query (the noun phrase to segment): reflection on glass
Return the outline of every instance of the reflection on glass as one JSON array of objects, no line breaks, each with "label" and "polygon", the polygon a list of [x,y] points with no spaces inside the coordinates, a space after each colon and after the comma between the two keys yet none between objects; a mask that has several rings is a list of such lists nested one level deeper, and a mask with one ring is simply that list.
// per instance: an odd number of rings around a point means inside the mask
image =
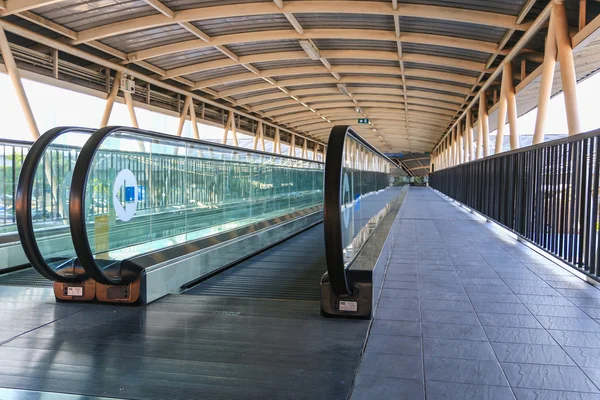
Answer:
[{"label": "reflection on glass", "polygon": [[68,203],[73,169],[82,146],[91,134],[74,131],[69,131],[58,136],[47,148],[37,167],[32,189],[31,208],[31,213],[34,236],[39,250],[48,265],[55,270],[77,257],[70,237],[69,224],[69,207]]},{"label": "reflection on glass", "polygon": [[15,210],[15,191],[20,171],[24,160],[29,150],[30,144],[8,141],[0,141],[0,235],[5,234],[17,233]]},{"label": "reflection on glass", "polygon": [[345,269],[347,268],[386,213],[390,206],[400,194],[399,186],[407,184],[407,178],[405,173],[386,158],[381,156],[348,134],[345,139],[341,189],[341,225],[344,262]]},{"label": "reflection on glass", "polygon": [[114,132],[104,140],[95,155],[88,175],[85,204],[88,239],[96,259],[116,261],[198,239],[315,206],[322,206],[323,165],[315,162],[253,152],[205,143],[150,136],[142,133]]}]

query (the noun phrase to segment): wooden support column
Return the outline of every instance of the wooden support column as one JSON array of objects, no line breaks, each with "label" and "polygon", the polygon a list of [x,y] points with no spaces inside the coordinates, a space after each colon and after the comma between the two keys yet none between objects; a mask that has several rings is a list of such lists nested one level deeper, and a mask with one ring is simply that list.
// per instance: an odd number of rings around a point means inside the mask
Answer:
[{"label": "wooden support column", "polygon": [[506,93],[508,84],[507,83],[509,76],[508,74],[509,70],[512,72],[512,68],[505,64],[503,70],[502,76],[502,80],[499,103],[498,112],[497,128],[495,150],[495,154],[500,154],[503,150],[504,128],[506,123],[507,109],[507,97]]},{"label": "wooden support column", "polygon": [[235,113],[232,111],[230,111],[231,125],[231,131],[233,139],[233,145],[237,147],[239,147],[239,144],[237,134],[237,126],[235,120]]},{"label": "wooden support column", "polygon": [[275,132],[274,143],[274,152],[277,154],[281,154],[280,134],[280,131],[278,127],[277,127]]},{"label": "wooden support column", "polygon": [[464,164],[465,162],[465,152],[466,154],[465,147],[466,142],[465,137],[465,130],[462,122],[459,122],[457,126],[458,126],[458,138],[457,142],[458,146],[458,164]]},{"label": "wooden support column", "polygon": [[295,134],[292,134],[291,137],[289,151],[289,156],[295,156]]},{"label": "wooden support column", "polygon": [[459,165],[460,161],[460,140],[459,136],[460,136],[459,128],[459,124],[455,127],[454,134],[454,153],[453,166]]},{"label": "wooden support column", "polygon": [[262,122],[259,121],[255,133],[253,140],[253,150],[257,150],[260,134],[260,133],[262,130]]},{"label": "wooden support column", "polygon": [[0,26],[0,51],[10,79],[25,117],[30,133],[32,139],[35,140],[39,138],[40,134],[34,115],[29,102],[15,61],[4,30]]},{"label": "wooden support column", "polygon": [[510,145],[511,151],[520,148],[519,139],[519,135],[517,121],[517,117],[516,96],[513,78],[513,67],[510,62],[505,64],[503,75],[503,85],[505,85],[505,93],[510,133]]},{"label": "wooden support column", "polygon": [[239,146],[236,127],[235,117],[235,113],[231,110],[232,111],[229,111],[227,120],[224,129],[223,144],[227,144],[228,137],[229,131],[231,131],[233,140],[233,145],[235,146]]},{"label": "wooden support column", "polygon": [[567,15],[564,2],[555,2],[553,6],[553,14],[555,18],[555,30],[558,52],[558,58],[560,65],[561,78],[564,96],[569,135],[574,135],[581,132],[578,111],[577,93],[576,86],[577,85],[573,55],[572,43],[569,33],[569,29]]},{"label": "wooden support column", "polygon": [[227,144],[229,129],[232,123],[233,119],[232,117],[233,113],[232,111],[229,111],[229,114],[224,127],[224,132],[222,142],[222,144]]},{"label": "wooden support column", "polygon": [[126,91],[124,91],[124,96],[128,111],[131,121],[132,126],[135,128],[139,128],[139,126],[137,118],[134,107],[132,96],[130,92]]},{"label": "wooden support column", "polygon": [[184,126],[185,122],[188,112],[188,110],[190,106],[191,97],[187,96],[184,102],[183,109],[181,110],[179,123],[177,132],[177,136],[182,136]]},{"label": "wooden support column", "polygon": [[550,18],[545,45],[544,60],[542,67],[542,72],[538,100],[537,114],[533,140],[532,144],[538,144],[544,142],[545,131],[544,127],[547,116],[555,70],[557,54],[557,50],[555,30],[555,14],[553,12]]},{"label": "wooden support column", "polygon": [[482,91],[480,98],[480,102],[479,117],[482,123],[482,129],[483,157],[489,156],[489,117],[487,105],[487,96],[485,91]]},{"label": "wooden support column", "polygon": [[108,125],[109,121],[116,98],[117,98],[120,87],[120,82],[122,75],[122,71],[117,71],[115,77],[114,81],[107,99],[104,112],[100,124],[100,128],[106,127]]},{"label": "wooden support column", "polygon": [[190,117],[193,129],[194,136],[196,139],[200,139],[200,137],[197,122],[195,108],[192,97],[188,95],[189,101],[189,109]]},{"label": "wooden support column", "polygon": [[302,158],[308,158],[307,155],[307,140],[308,139],[304,138],[302,150]]},{"label": "wooden support column", "polygon": [[59,54],[58,50],[54,49],[52,49],[51,55],[52,53],[53,69],[53,78],[58,80],[59,76]]},{"label": "wooden support column", "polygon": [[472,110],[469,108],[466,115],[466,129],[467,135],[466,133],[467,145],[467,161],[471,161],[474,160],[474,154],[473,147],[474,149],[473,140],[473,129],[472,114]]}]

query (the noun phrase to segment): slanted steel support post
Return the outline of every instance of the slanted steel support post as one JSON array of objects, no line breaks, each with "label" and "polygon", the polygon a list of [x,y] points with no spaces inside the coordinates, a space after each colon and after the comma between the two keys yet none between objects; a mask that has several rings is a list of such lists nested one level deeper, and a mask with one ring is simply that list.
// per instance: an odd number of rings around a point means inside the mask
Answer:
[{"label": "slanted steel support post", "polygon": [[1,53],[10,79],[25,117],[32,139],[35,140],[39,138],[40,134],[31,106],[29,102],[15,61],[7,38],[4,31],[0,26],[0,53]]}]

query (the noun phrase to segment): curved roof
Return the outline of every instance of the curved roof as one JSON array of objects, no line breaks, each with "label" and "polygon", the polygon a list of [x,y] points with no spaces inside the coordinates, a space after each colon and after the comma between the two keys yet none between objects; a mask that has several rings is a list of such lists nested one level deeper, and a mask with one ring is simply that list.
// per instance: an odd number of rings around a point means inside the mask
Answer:
[{"label": "curved roof", "polygon": [[[226,102],[318,139],[325,141],[333,124],[351,124],[366,138],[385,151],[430,151],[516,41],[550,0],[463,0],[363,1],[149,0],[7,0],[3,16],[14,14],[32,24],[42,22],[67,36],[73,45],[90,46],[123,58],[122,62],[216,99]],[[539,65],[541,48],[528,48],[525,53],[532,63],[529,68]],[[370,125],[357,125],[357,118],[369,118]]]}]

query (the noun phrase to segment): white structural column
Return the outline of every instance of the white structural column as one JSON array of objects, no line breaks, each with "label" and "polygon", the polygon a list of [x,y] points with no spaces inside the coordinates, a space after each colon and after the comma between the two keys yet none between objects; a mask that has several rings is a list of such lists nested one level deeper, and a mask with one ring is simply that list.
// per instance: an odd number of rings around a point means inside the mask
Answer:
[{"label": "white structural column", "polygon": [[483,91],[480,97],[480,102],[479,117],[482,122],[482,133],[483,137],[482,139],[483,147],[483,157],[489,156],[489,111],[487,107],[487,92]]},{"label": "white structural column", "polygon": [[533,144],[543,143],[546,130],[544,130],[550,99],[556,64],[557,52],[557,48],[555,30],[555,15],[553,11],[550,19],[548,29],[545,46],[544,57],[540,86],[538,97],[538,103],[535,128],[534,131]]},{"label": "white structural column", "polygon": [[478,119],[477,128],[477,138],[475,150],[475,159],[479,159],[483,157],[483,121],[480,114]]},{"label": "white structural column", "polygon": [[577,85],[573,55],[572,43],[569,33],[569,29],[567,16],[564,1],[557,0],[553,6],[553,14],[555,18],[555,30],[558,52],[558,58],[560,63],[561,79],[563,88],[565,105],[569,135],[574,135],[581,132],[578,111],[577,93],[576,86]]},{"label": "white structural column", "polygon": [[505,63],[503,75],[503,86],[505,86],[504,92],[506,99],[508,117],[510,132],[510,146],[511,150],[519,149],[519,135],[517,121],[517,115],[516,96],[513,78],[513,70],[512,63]]},{"label": "white structural column", "polygon": [[0,26],[0,51],[9,76],[16,93],[27,123],[32,139],[35,140],[40,137],[40,133],[35,118],[22,83],[21,78],[4,30]]},{"label": "white structural column", "polygon": [[118,95],[120,87],[120,82],[122,75],[122,71],[117,71],[114,79],[112,87],[107,99],[104,112],[99,127],[102,128],[107,126],[113,109],[114,104]]}]

